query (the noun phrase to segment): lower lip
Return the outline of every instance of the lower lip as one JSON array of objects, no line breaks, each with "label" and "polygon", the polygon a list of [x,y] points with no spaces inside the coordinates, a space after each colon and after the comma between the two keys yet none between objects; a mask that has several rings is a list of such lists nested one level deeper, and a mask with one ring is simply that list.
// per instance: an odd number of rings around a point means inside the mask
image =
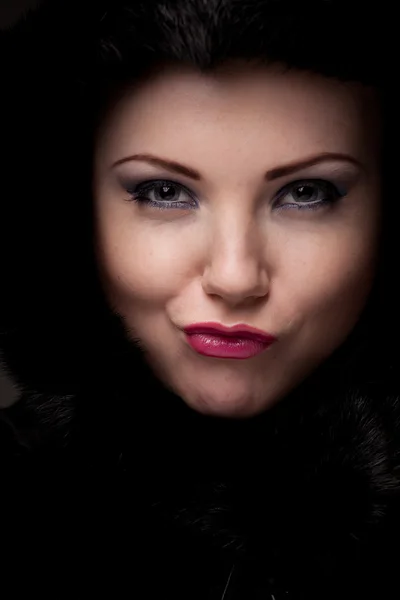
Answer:
[{"label": "lower lip", "polygon": [[270,343],[246,338],[238,338],[225,336],[221,336],[202,333],[203,334],[190,334],[186,333],[186,338],[190,346],[198,353],[207,356],[220,358],[241,359],[246,359],[254,356],[260,353],[270,346]]}]

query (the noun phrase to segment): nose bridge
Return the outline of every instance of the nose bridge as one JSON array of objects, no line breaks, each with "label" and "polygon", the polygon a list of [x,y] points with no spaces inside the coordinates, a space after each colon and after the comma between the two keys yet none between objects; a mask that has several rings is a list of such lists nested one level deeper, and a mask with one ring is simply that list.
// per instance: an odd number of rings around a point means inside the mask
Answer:
[{"label": "nose bridge", "polygon": [[211,238],[207,255],[207,263],[204,275],[204,287],[207,292],[224,296],[227,300],[238,302],[252,296],[260,296],[266,293],[268,285],[264,262],[264,252],[263,245],[255,219],[248,210],[243,209],[243,204],[238,206],[229,205],[212,217]]},{"label": "nose bridge", "polygon": [[246,262],[253,262],[256,258],[256,233],[254,225],[246,214],[242,211],[228,208],[213,220],[211,252],[211,260],[218,268],[227,269],[233,268],[234,269],[240,268]]}]

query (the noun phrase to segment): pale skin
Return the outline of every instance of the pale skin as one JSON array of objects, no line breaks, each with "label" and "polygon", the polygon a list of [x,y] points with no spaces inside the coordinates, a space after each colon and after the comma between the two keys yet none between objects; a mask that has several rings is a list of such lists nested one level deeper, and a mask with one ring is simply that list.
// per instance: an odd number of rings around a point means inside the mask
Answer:
[{"label": "pale skin", "polygon": [[[208,415],[239,418],[254,416],[274,405],[308,376],[345,341],[361,314],[372,287],[376,266],[381,220],[379,110],[372,90],[310,74],[236,62],[207,75],[185,67],[166,67],[128,92],[109,112],[99,131],[95,150],[93,185],[95,203],[97,256],[105,292],[110,305],[121,314],[132,338],[139,338],[147,359],[159,378],[195,410]],[[245,323],[277,336],[277,341],[264,352],[244,360],[224,359],[197,354],[188,344],[182,327],[207,320],[228,325]],[[139,194],[159,203],[172,202],[172,206],[162,209],[142,202],[127,201],[134,185],[159,180],[157,189]],[[183,165],[187,170],[151,162],[144,154]],[[297,208],[301,200],[314,200],[314,208]],[[310,186],[303,197],[293,181]],[[336,193],[335,201],[316,204]]]}]

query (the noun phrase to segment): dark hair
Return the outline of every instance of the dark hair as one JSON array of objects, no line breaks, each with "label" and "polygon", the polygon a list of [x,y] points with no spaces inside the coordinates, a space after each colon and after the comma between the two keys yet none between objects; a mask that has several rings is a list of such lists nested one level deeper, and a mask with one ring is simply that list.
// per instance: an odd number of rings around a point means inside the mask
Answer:
[{"label": "dark hair", "polygon": [[[0,315],[0,341],[7,364],[23,388],[69,394],[93,375],[88,363],[92,361],[104,376],[114,359],[110,339],[117,340],[122,333],[105,307],[97,277],[93,251],[91,188],[91,171],[93,140],[97,124],[117,92],[164,63],[176,62],[188,64],[204,71],[212,70],[227,60],[236,58],[268,64],[279,62],[289,68],[307,69],[327,76],[356,81],[376,87],[381,94],[384,117],[390,112],[387,83],[391,70],[390,36],[383,37],[386,14],[374,4],[334,0],[100,0],[48,0],[39,10],[28,13],[13,30],[3,32],[1,42],[3,53],[9,59],[4,76],[6,103],[3,143],[7,155],[2,204],[6,265],[5,307]],[[367,307],[363,321],[369,327],[356,327],[346,347],[346,360],[353,376],[359,366],[366,372],[365,361],[378,354],[371,344],[383,330],[375,326],[383,296],[384,271],[392,277],[393,235],[385,234],[376,293],[371,294],[373,310]],[[380,337],[379,364],[387,367],[392,352],[381,352],[389,341]],[[383,163],[385,195],[390,171],[390,155],[388,151]],[[397,327],[392,301],[385,297],[386,315],[391,315],[391,327]],[[394,228],[393,206],[385,227]],[[334,355],[341,357],[338,364],[344,364],[341,349]]]}]

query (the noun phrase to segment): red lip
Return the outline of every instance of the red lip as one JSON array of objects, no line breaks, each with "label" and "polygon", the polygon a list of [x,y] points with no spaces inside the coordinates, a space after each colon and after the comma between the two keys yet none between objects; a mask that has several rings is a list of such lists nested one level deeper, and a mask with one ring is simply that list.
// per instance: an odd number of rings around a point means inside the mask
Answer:
[{"label": "red lip", "polygon": [[244,359],[252,357],[262,352],[272,344],[277,338],[272,335],[244,324],[227,327],[217,323],[212,323],[198,323],[190,325],[184,328],[187,341],[194,351],[200,354],[217,358]]},{"label": "red lip", "polygon": [[225,336],[244,339],[252,339],[266,344],[270,344],[277,340],[277,338],[271,334],[257,329],[244,324],[240,324],[228,327],[218,323],[208,322],[204,323],[196,323],[184,327],[184,331],[188,334],[207,334],[219,336]]}]

